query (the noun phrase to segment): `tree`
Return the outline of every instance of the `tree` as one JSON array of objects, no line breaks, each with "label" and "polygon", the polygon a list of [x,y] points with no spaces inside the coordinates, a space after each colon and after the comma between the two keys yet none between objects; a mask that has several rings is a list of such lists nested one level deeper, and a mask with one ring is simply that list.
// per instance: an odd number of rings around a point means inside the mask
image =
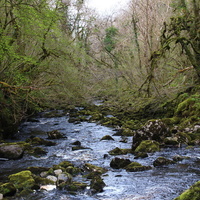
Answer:
[{"label": "tree", "polygon": [[197,0],[188,1],[186,0],[179,0],[174,4],[175,10],[175,16],[172,17],[170,22],[168,23],[164,23],[164,27],[162,37],[161,43],[162,45],[159,55],[163,55],[164,54],[174,46],[179,46],[180,44],[182,51],[182,55],[188,56],[187,57],[191,64],[194,68],[195,69],[200,81],[200,2]]}]

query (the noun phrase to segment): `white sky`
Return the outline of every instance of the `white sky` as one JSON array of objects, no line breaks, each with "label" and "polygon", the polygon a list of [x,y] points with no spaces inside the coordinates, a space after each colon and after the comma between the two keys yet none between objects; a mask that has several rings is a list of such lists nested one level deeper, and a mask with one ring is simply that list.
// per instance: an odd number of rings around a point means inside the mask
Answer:
[{"label": "white sky", "polygon": [[131,0],[88,0],[86,1],[88,5],[88,6],[94,9],[100,14],[102,15],[111,14],[115,11],[116,11],[121,8],[122,8],[127,5],[127,3]]}]

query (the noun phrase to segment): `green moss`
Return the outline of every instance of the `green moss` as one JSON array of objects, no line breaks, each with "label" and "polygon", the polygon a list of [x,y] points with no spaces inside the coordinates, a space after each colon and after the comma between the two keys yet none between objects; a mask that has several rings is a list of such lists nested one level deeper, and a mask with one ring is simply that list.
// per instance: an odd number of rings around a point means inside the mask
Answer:
[{"label": "green moss", "polygon": [[200,198],[200,181],[197,182],[187,190],[184,192],[178,197],[173,200],[199,200]]},{"label": "green moss", "polygon": [[117,147],[116,148],[108,152],[110,155],[124,155],[130,153],[132,153],[132,150],[130,149],[121,149]]},{"label": "green moss", "polygon": [[72,182],[71,184],[67,186],[67,190],[69,191],[73,191],[76,192],[80,190],[84,190],[87,186],[87,184],[85,183],[76,182]]},{"label": "green moss", "polygon": [[4,195],[5,196],[11,196],[15,194],[16,193],[16,189],[13,184],[9,183],[4,183],[6,184],[1,184],[0,187],[0,193]]},{"label": "green moss", "polygon": [[101,167],[96,166],[88,163],[87,163],[84,165],[85,169],[86,169],[91,172],[98,172],[102,174],[106,172],[107,172],[107,170]]},{"label": "green moss", "polygon": [[147,152],[145,153],[155,152],[160,150],[159,145],[159,143],[155,141],[151,140],[144,140],[144,142],[143,140],[135,150],[136,153],[141,152]]},{"label": "green moss", "polygon": [[126,168],[126,171],[134,172],[137,171],[142,171],[151,169],[151,167],[149,166],[144,166],[137,162],[133,162],[131,163],[124,168],[125,170]]},{"label": "green moss", "polygon": [[28,171],[22,171],[18,173],[10,175],[9,178],[10,182],[14,185],[16,189],[28,189],[32,188],[35,184],[35,180],[34,180],[31,172],[27,170]]}]

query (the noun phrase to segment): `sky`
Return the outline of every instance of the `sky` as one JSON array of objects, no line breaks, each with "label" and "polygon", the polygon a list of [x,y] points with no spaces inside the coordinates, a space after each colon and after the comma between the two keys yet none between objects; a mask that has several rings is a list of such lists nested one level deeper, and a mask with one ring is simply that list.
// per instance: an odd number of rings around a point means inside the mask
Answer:
[{"label": "sky", "polygon": [[124,8],[122,7],[128,4],[126,3],[130,1],[131,0],[87,0],[87,2],[88,6],[96,10],[100,15],[104,15],[111,14],[116,11],[120,8]]}]

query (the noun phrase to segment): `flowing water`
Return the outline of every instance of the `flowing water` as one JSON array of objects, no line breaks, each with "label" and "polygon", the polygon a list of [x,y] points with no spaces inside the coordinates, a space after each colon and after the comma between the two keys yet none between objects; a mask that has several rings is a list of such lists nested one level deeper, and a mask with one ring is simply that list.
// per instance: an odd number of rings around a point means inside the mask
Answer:
[{"label": "flowing water", "polygon": [[[157,167],[147,171],[139,172],[127,172],[123,169],[118,170],[110,168],[110,160],[115,157],[109,155],[105,158],[103,156],[116,147],[123,148],[131,148],[132,137],[128,137],[127,143],[120,142],[122,138],[119,136],[112,136],[116,132],[111,128],[102,126],[95,123],[83,122],[78,124],[68,123],[69,116],[51,118],[37,117],[35,122],[24,122],[21,126],[17,135],[19,140],[24,140],[32,135],[47,139],[46,131],[58,130],[67,137],[64,139],[54,140],[57,144],[56,146],[48,147],[42,147],[48,152],[47,155],[37,158],[26,154],[22,159],[18,160],[0,161],[0,179],[5,178],[8,174],[20,171],[31,166],[52,167],[52,165],[57,164],[64,160],[70,161],[77,166],[81,166],[85,163],[90,163],[98,166],[107,168],[108,172],[102,176],[103,179],[106,185],[103,192],[91,196],[88,189],[83,192],[76,195],[71,195],[66,191],[61,190],[39,191],[26,197],[27,200],[98,200],[171,200],[176,197],[184,190],[200,179],[200,148],[197,147],[189,149],[183,148],[166,148],[153,154],[149,154],[149,157],[135,160],[132,154],[117,156],[118,157],[127,158],[132,161],[136,161],[144,165],[152,165],[153,161],[159,156],[163,156],[167,158],[171,158],[177,155],[185,156],[189,158],[175,164],[162,167]],[[72,147],[71,142],[80,141],[82,146],[87,147],[87,149],[72,151]],[[106,135],[111,135],[114,139],[114,141],[101,141],[100,139]],[[81,176],[77,176],[74,180],[83,181]]]}]

